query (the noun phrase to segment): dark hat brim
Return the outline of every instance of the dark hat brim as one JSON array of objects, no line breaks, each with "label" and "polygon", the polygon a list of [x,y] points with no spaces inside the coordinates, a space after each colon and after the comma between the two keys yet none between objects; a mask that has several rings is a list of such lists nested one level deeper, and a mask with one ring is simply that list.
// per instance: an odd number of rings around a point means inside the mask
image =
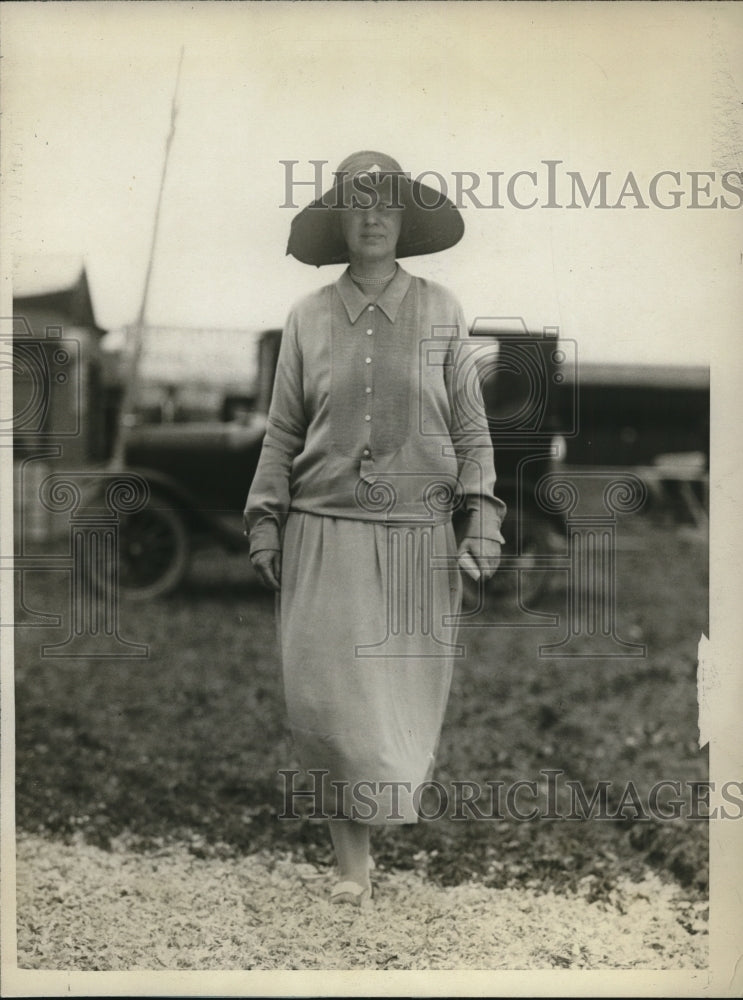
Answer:
[{"label": "dark hat brim", "polygon": [[[441,192],[402,175],[395,176],[394,191],[399,192],[400,202],[403,206],[403,219],[395,256],[399,258],[430,254],[450,248],[460,241],[464,232],[464,221],[456,205]],[[348,250],[341,229],[341,212],[351,204],[351,188],[347,180],[337,183],[319,199],[307,206],[292,220],[286,253],[304,263],[318,266],[349,263]],[[377,184],[383,183],[384,175],[380,175],[374,179]]]}]

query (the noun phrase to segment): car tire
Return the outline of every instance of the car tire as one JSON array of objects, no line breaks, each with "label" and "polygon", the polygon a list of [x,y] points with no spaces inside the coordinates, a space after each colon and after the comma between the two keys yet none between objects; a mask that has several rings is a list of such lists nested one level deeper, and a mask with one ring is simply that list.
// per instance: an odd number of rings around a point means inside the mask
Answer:
[{"label": "car tire", "polygon": [[189,568],[191,549],[189,530],[182,514],[167,497],[153,493],[144,507],[136,512],[124,515],[120,518],[118,543],[119,593],[125,598],[142,601],[163,596],[175,590],[183,580]]}]

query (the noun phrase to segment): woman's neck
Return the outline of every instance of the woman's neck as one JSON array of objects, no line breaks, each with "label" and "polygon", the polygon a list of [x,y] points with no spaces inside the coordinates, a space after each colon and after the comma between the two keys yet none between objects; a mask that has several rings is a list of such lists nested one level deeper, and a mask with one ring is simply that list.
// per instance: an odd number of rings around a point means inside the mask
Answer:
[{"label": "woman's neck", "polygon": [[396,273],[397,265],[394,256],[375,260],[364,260],[351,256],[350,261],[350,271],[353,278],[363,281],[367,280],[372,283],[377,282],[381,279],[389,279]]},{"label": "woman's neck", "polygon": [[366,277],[355,274],[352,264],[350,268],[350,278],[369,300],[374,301],[381,295],[391,282],[397,272],[397,265],[393,262],[392,269],[389,273],[375,277]]},{"label": "woman's neck", "polygon": [[[382,267],[367,266],[351,260],[349,271],[352,280],[368,299],[375,301],[386,288],[397,273],[397,265],[394,259],[384,263]],[[361,268],[358,273],[356,269],[357,266]]]}]

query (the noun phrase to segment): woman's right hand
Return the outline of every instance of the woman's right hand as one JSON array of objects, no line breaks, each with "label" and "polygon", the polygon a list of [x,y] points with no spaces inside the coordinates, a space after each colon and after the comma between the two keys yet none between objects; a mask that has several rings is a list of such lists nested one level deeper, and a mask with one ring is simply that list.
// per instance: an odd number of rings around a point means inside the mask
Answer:
[{"label": "woman's right hand", "polygon": [[276,591],[280,590],[281,560],[281,554],[279,550],[264,549],[255,552],[251,559],[253,565],[261,580],[265,586],[272,590]]}]

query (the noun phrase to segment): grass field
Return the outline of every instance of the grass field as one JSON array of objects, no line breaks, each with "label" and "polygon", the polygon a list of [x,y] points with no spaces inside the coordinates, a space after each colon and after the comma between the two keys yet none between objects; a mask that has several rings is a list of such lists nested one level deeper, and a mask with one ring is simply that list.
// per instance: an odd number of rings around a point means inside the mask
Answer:
[{"label": "grass field", "polygon": [[[179,841],[198,857],[231,857],[271,849],[318,864],[331,861],[324,823],[310,819],[278,820],[283,804],[279,769],[296,765],[285,720],[271,598],[256,581],[245,557],[203,552],[194,563],[186,586],[171,598],[147,604],[124,604],[120,611],[120,635],[150,647],[147,659],[42,658],[40,645],[62,641],[69,631],[67,576],[61,571],[27,573],[24,598],[28,607],[64,616],[61,628],[16,628],[17,826],[26,832],[105,847],[121,836],[138,851]],[[544,659],[537,648],[561,637],[558,627],[520,628],[517,610],[491,597],[466,637],[467,656],[457,664],[435,775],[446,788],[454,781],[537,781],[539,801],[544,805],[544,770],[560,769],[558,801],[566,806],[564,780],[582,781],[589,792],[599,781],[610,781],[609,800],[616,808],[626,783],[632,781],[643,803],[655,782],[705,780],[707,755],[697,749],[696,652],[700,635],[707,630],[707,551],[701,539],[643,516],[623,518],[617,573],[617,631],[625,639],[646,644],[647,656],[633,659]],[[461,821],[448,815],[413,827],[376,830],[373,848],[381,869],[420,869],[439,885],[456,885],[474,878],[488,886],[555,890],[589,884],[594,899],[609,892],[615,877],[653,869],[701,899],[707,891],[707,826],[691,819],[636,821],[631,807],[623,819],[518,821],[515,817]],[[539,608],[565,616],[565,588],[557,578]],[[484,627],[497,618],[502,627]]]}]

